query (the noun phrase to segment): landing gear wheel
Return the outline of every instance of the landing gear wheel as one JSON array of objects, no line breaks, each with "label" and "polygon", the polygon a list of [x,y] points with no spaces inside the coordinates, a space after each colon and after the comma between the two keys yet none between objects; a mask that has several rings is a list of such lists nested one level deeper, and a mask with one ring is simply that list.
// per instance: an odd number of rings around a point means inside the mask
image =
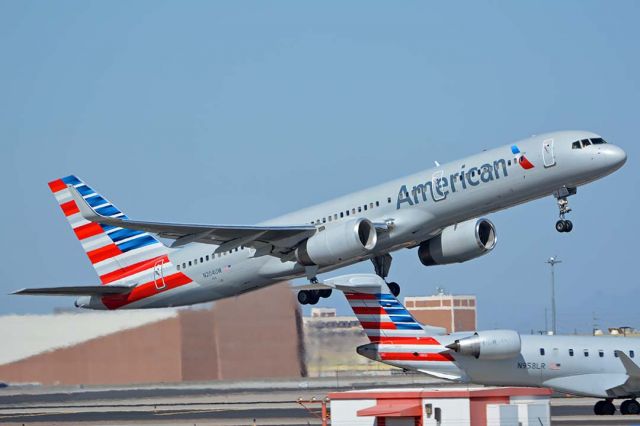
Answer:
[{"label": "landing gear wheel", "polygon": [[603,400],[605,401],[598,401],[594,406],[594,414],[599,415],[612,415],[615,413],[616,409],[614,405],[611,401],[607,400]]},{"label": "landing gear wheel", "polygon": [[319,290],[319,297],[323,298],[327,298],[331,296],[332,292],[332,289],[321,289],[323,290]]},{"label": "landing gear wheel", "polygon": [[313,305],[317,304],[320,298],[320,294],[318,290],[311,290],[309,291],[310,295],[310,299],[308,303],[308,304]]},{"label": "landing gear wheel", "polygon": [[400,293],[400,287],[396,282],[392,282],[387,284],[390,291],[394,297],[397,297]]},{"label": "landing gear wheel", "polygon": [[564,220],[558,220],[556,223],[555,227],[557,231],[561,233],[566,232],[567,227],[566,225],[566,221]]},{"label": "landing gear wheel", "polygon": [[571,232],[573,228],[573,225],[571,221],[570,220],[566,220],[565,223],[565,228],[566,226],[565,232]]},{"label": "landing gear wheel", "polygon": [[631,400],[624,400],[620,406],[620,410],[621,414],[626,415],[635,415],[640,414],[640,403],[633,399],[629,399]]},{"label": "landing gear wheel", "polygon": [[298,292],[297,297],[299,303],[303,305],[309,304],[310,296],[309,292],[305,290],[302,290]]}]

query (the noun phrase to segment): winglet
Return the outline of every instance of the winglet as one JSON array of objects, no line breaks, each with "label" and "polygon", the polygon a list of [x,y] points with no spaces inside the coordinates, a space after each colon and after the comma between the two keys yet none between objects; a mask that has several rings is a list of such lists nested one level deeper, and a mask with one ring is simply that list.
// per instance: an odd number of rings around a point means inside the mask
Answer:
[{"label": "winglet", "polygon": [[640,378],[640,367],[623,352],[624,351],[616,350],[614,352],[620,359],[628,375],[635,378]]}]

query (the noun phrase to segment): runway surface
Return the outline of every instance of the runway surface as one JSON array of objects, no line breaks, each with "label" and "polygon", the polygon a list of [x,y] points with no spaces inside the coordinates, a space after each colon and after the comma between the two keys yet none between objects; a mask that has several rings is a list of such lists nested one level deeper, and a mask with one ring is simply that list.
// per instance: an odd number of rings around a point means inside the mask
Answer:
[{"label": "runway surface", "polygon": [[[311,411],[297,403],[298,399],[324,398],[331,391],[376,387],[414,387],[424,385],[453,386],[424,376],[352,377],[283,381],[216,383],[119,387],[66,388],[62,387],[33,387],[0,389],[0,424],[15,425],[29,424],[50,425],[112,425],[157,424],[186,425],[272,425],[320,425],[319,404],[310,406]],[[553,424],[566,425],[605,425],[640,424],[640,416],[596,416],[591,413],[595,400],[584,398],[553,398],[552,403]]]}]

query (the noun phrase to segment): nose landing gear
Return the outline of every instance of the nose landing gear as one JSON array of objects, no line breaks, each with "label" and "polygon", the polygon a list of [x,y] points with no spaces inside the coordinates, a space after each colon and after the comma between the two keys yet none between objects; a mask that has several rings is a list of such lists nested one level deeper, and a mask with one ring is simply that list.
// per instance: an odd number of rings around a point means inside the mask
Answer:
[{"label": "nose landing gear", "polygon": [[569,220],[565,219],[565,215],[572,211],[569,207],[567,196],[573,195],[577,193],[577,188],[571,188],[563,187],[553,192],[553,194],[557,201],[558,206],[559,210],[559,218],[561,219],[556,222],[555,227],[558,232],[570,232],[573,228],[573,223]]}]

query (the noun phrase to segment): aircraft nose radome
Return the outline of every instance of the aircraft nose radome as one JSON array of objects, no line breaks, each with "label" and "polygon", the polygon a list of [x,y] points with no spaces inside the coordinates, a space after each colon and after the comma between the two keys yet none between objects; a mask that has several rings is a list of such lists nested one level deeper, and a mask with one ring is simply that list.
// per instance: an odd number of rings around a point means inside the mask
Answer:
[{"label": "aircraft nose radome", "polygon": [[607,158],[607,162],[611,165],[612,168],[617,169],[624,165],[627,159],[627,155],[623,149],[617,146],[613,145],[608,145],[601,148],[601,155],[603,155]]}]

